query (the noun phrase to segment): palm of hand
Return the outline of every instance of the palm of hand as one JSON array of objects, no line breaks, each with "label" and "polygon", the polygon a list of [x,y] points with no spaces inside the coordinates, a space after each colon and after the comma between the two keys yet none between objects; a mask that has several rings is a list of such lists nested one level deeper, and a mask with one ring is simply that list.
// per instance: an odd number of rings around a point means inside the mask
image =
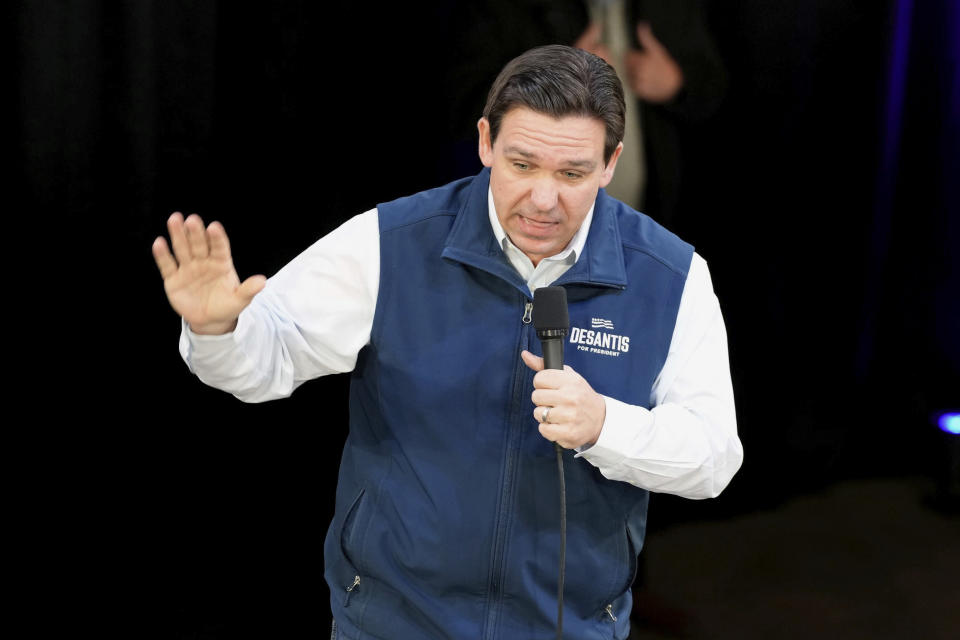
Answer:
[{"label": "palm of hand", "polygon": [[164,281],[164,287],[171,305],[191,326],[196,327],[211,324],[228,322],[237,317],[248,301],[237,294],[240,282],[231,259],[209,256],[180,265],[176,272]]},{"label": "palm of hand", "polygon": [[164,238],[158,237],[153,244],[153,254],[164,281],[165,292],[171,305],[197,333],[220,334],[232,331],[240,313],[263,287],[266,279],[262,276],[253,276],[241,283],[232,262],[228,239],[222,225],[214,221],[205,229],[199,216],[191,215],[185,222],[180,213],[175,213],[167,220],[173,251],[172,255]]}]

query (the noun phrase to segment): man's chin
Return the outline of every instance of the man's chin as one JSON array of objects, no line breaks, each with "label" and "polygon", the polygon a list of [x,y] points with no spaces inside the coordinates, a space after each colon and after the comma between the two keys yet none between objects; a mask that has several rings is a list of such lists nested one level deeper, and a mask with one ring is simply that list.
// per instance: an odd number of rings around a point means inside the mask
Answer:
[{"label": "man's chin", "polygon": [[548,240],[540,240],[527,238],[519,244],[515,243],[518,248],[529,258],[536,264],[540,259],[554,255],[560,252],[555,242]]}]

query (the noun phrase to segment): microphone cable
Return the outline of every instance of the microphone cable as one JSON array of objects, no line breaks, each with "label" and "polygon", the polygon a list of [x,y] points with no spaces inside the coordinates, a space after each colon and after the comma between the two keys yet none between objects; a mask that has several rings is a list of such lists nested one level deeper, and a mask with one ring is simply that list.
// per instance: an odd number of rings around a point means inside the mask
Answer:
[{"label": "microphone cable", "polygon": [[557,640],[562,640],[563,618],[563,597],[565,573],[566,531],[566,515],[565,482],[562,452],[563,450],[559,443],[554,442],[557,458],[559,484],[560,504],[560,544],[558,590],[557,638]]}]

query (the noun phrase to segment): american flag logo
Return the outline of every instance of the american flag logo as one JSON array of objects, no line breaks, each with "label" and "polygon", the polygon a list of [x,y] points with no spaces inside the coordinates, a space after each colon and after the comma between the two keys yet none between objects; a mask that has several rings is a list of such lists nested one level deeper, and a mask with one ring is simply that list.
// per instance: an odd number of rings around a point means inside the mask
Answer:
[{"label": "american flag logo", "polygon": [[591,318],[591,328],[603,328],[611,330],[615,329],[612,321],[600,318]]}]

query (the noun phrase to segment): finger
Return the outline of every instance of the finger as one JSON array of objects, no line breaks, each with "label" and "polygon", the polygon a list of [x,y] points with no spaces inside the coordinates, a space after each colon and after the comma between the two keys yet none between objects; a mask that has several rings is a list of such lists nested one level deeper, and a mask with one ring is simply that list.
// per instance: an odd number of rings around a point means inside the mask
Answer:
[{"label": "finger", "polygon": [[543,420],[543,416],[547,409],[546,407],[535,406],[533,412],[533,416],[536,421],[542,424]]},{"label": "finger", "polygon": [[533,384],[535,389],[557,389],[561,387],[566,380],[570,380],[565,371],[553,369],[545,369],[534,375]]},{"label": "finger", "polygon": [[570,441],[566,439],[567,431],[564,427],[551,423],[540,423],[538,430],[543,437],[547,440],[558,444],[565,449],[571,448]]},{"label": "finger", "polygon": [[552,423],[546,422],[539,422],[538,430],[543,437],[552,442],[558,437],[557,429]]},{"label": "finger", "polygon": [[231,252],[228,238],[224,228],[217,220],[210,223],[207,229],[210,251],[210,256],[217,259],[231,259]]},{"label": "finger", "polygon": [[654,35],[651,27],[648,22],[639,22],[637,26],[637,34],[640,45],[647,51],[651,53],[659,52],[664,50],[663,46],[660,42]]},{"label": "finger", "polygon": [[152,246],[152,252],[156,263],[163,279],[165,280],[177,272],[178,266],[170,252],[166,240],[162,237],[157,237]]},{"label": "finger", "polygon": [[185,229],[190,248],[191,254],[194,259],[203,259],[209,256],[209,248],[203,221],[199,215],[195,214],[191,214],[186,220],[184,224]]},{"label": "finger", "polygon": [[241,284],[237,291],[238,295],[248,302],[264,288],[266,283],[266,277],[262,275],[256,275],[248,278]]},{"label": "finger", "polygon": [[521,358],[526,365],[533,371],[538,372],[542,371],[544,368],[543,358],[534,355],[526,350],[521,351]]},{"label": "finger", "polygon": [[535,419],[539,422],[543,423],[544,414],[547,414],[547,423],[555,425],[564,424],[568,422],[573,416],[573,411],[565,407],[551,406],[545,406],[541,405],[534,408],[533,414]]},{"label": "finger", "polygon": [[534,404],[538,406],[556,406],[565,404],[565,397],[562,391],[555,389],[538,389],[531,393],[531,399]]},{"label": "finger", "polygon": [[168,219],[167,226],[174,255],[178,263],[182,266],[188,263],[192,260],[184,226],[183,215],[179,212],[174,212]]}]

